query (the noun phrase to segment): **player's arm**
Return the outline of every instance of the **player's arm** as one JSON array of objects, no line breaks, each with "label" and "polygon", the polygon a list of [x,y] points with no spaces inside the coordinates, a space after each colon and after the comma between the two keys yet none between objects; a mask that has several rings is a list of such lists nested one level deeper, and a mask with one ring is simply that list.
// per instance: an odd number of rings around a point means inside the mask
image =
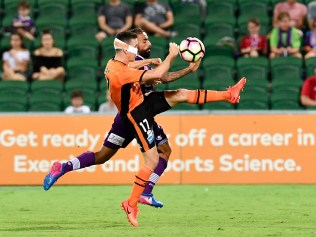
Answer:
[{"label": "player's arm", "polygon": [[136,60],[138,61],[131,62],[128,64],[130,68],[138,69],[144,67],[144,66],[152,64],[153,65],[159,65],[161,63],[161,59],[159,58],[152,58],[153,59]]},{"label": "player's arm", "polygon": [[173,43],[169,43],[169,53],[165,60],[157,67],[155,69],[146,71],[147,72],[143,74],[141,82],[144,83],[148,82],[149,81],[162,78],[165,73],[168,72],[169,69],[174,60],[177,56],[179,52],[179,49],[177,44]]},{"label": "player's arm", "polygon": [[187,67],[181,70],[174,72],[169,72],[165,73],[159,81],[162,83],[168,83],[176,80],[190,73],[195,72],[198,68],[201,62],[201,60],[198,60],[200,61],[189,63],[191,64]]},{"label": "player's arm", "polygon": [[301,95],[300,100],[301,100],[301,104],[305,106],[316,106],[316,101],[311,99],[307,96],[305,95]]}]

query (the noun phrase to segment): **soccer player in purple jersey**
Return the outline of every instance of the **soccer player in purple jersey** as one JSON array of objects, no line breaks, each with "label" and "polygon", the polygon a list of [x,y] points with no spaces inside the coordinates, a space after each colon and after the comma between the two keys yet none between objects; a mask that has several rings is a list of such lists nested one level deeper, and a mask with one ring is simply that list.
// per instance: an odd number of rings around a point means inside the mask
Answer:
[{"label": "soccer player in purple jersey", "polygon": [[[70,171],[80,169],[94,165],[102,164],[109,160],[120,148],[125,148],[134,138],[133,134],[128,129],[122,122],[120,114],[118,113],[115,118],[110,131],[104,141],[103,146],[100,151],[94,153],[89,151],[82,154],[65,163],[55,162],[47,176],[45,178],[43,186],[44,190],[48,190],[61,176]],[[140,203],[156,207],[163,207],[163,203],[155,199],[152,193],[153,188],[166,168],[171,153],[171,149],[167,137],[162,128],[155,121],[153,128],[155,138],[155,142],[158,148],[159,158],[158,164],[154,171],[149,178],[149,181],[144,190],[144,191],[139,200]],[[136,61],[129,64],[130,67],[147,70],[152,70],[150,64],[157,65],[162,61],[159,59],[149,59],[151,44],[146,33],[140,28],[131,29],[131,31],[137,34],[138,44],[138,51],[139,55],[136,56]],[[174,72],[170,72],[164,75],[164,81],[170,82],[195,71],[198,67],[200,63],[190,63],[188,67],[179,71]],[[142,90],[144,94],[149,93],[154,90],[153,85],[146,85],[142,85]]]}]

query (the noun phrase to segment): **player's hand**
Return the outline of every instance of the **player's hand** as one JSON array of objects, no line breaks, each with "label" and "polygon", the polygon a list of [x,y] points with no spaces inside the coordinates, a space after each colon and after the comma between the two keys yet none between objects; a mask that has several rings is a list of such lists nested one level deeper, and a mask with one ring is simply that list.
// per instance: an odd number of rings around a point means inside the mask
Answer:
[{"label": "player's hand", "polygon": [[157,66],[161,64],[162,62],[163,61],[159,58],[152,58],[150,64],[155,65],[153,66]]},{"label": "player's hand", "polygon": [[190,72],[194,72],[198,69],[201,62],[201,59],[200,59],[196,62],[191,62],[189,66],[188,67],[190,71]]},{"label": "player's hand", "polygon": [[169,43],[169,54],[174,57],[176,57],[178,55],[179,51],[179,46],[175,43]]}]

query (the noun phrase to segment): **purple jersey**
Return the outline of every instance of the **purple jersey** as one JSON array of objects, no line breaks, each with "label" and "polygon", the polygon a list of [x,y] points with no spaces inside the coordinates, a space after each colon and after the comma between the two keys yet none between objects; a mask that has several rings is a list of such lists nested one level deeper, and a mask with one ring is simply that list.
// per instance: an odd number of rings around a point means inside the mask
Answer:
[{"label": "purple jersey", "polygon": [[[154,89],[153,85],[143,84],[142,83],[141,87],[143,94],[147,94],[146,93],[154,91]],[[149,65],[147,65],[141,68],[138,69],[142,70],[152,70],[152,67]],[[144,58],[142,56],[138,55],[135,58],[135,60],[139,61],[140,60],[144,60]]]}]

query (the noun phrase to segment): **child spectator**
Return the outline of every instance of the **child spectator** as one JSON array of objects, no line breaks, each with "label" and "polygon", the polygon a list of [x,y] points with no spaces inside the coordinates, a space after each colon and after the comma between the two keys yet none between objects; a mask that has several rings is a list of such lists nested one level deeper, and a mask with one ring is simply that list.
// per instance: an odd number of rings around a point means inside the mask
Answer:
[{"label": "child spectator", "polygon": [[173,37],[177,35],[177,33],[169,30],[173,25],[174,21],[173,13],[169,5],[160,2],[156,0],[147,0],[146,3],[141,3],[137,5],[135,12],[136,12],[135,21],[135,25],[144,29],[147,33],[151,33],[157,36],[169,37]]},{"label": "child spectator", "polygon": [[304,48],[306,52],[305,59],[316,56],[316,22],[313,22],[313,24],[311,30],[308,32],[307,33],[305,41],[305,45]]},{"label": "child spectator", "polygon": [[271,50],[270,57],[271,59],[277,56],[285,56],[283,57],[289,56],[302,57],[301,52],[300,54],[301,39],[301,35],[299,30],[293,27],[292,28],[290,23],[291,23],[289,14],[286,12],[281,12],[278,17],[278,27],[275,27],[272,31],[270,39],[270,46]]},{"label": "child spectator", "polygon": [[84,114],[90,113],[90,109],[89,106],[85,105],[84,106],[84,101],[82,92],[80,91],[73,91],[71,95],[71,105],[69,106],[65,109],[65,113],[69,114],[78,113],[86,113]]},{"label": "child spectator", "polygon": [[106,36],[114,36],[119,33],[127,30],[131,28],[133,19],[131,7],[127,3],[123,3],[119,0],[109,0],[109,3],[104,5],[99,8],[98,15],[98,24],[101,31],[96,34],[96,38],[100,43]]},{"label": "child spectator", "polygon": [[11,36],[11,42],[10,40],[11,49],[3,53],[2,62],[3,60],[3,71],[2,78],[5,80],[20,80],[25,81],[27,78],[27,71],[30,60],[30,54],[28,50],[24,47],[22,36],[14,32]]},{"label": "child spectator", "polygon": [[240,49],[243,56],[248,57],[257,57],[261,55],[266,55],[267,53],[267,41],[266,37],[259,34],[260,28],[260,24],[258,19],[256,18],[250,18],[248,22],[248,27],[249,35],[245,35],[242,39],[240,45]]},{"label": "child spectator", "polygon": [[18,14],[13,20],[13,32],[16,32],[20,34],[24,37],[28,38],[30,40],[34,40],[34,36],[36,29],[35,30],[35,25],[33,21],[29,15],[30,13],[30,6],[28,2],[24,1],[23,1],[18,4]]},{"label": "child spectator", "polygon": [[106,99],[107,101],[103,103],[99,106],[99,110],[97,110],[101,113],[113,112],[117,112],[117,109],[114,103],[111,98],[109,89],[106,93]]},{"label": "child spectator", "polygon": [[288,1],[277,3],[274,9],[274,26],[277,26],[278,22],[278,15],[282,12],[287,12],[289,15],[291,20],[290,25],[293,27],[300,29],[304,28],[305,19],[307,14],[307,8],[304,4],[296,2],[298,1],[296,0],[286,0]]},{"label": "child spectator", "polygon": [[34,51],[33,62],[33,73],[32,78],[36,80],[58,79],[63,80],[65,75],[65,71],[62,65],[63,50],[59,49],[54,46],[54,41],[52,33],[49,31],[43,31],[43,33],[41,36],[41,47]]}]

